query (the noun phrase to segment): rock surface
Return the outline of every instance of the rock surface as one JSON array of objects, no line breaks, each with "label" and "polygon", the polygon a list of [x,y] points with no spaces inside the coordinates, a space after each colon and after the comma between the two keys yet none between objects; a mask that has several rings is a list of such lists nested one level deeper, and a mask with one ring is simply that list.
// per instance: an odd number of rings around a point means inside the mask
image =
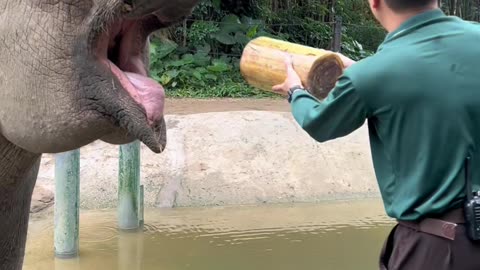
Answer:
[{"label": "rock surface", "polygon": [[[141,166],[141,180],[145,187],[145,206],[152,207],[197,206],[296,202],[313,202],[330,199],[378,196],[378,189],[373,170],[366,126],[345,137],[321,144],[314,141],[296,123],[289,112],[239,111],[231,111],[167,116],[168,135],[167,150],[158,156],[142,145]],[[118,147],[98,141],[81,148],[81,207],[87,209],[116,207],[118,179]],[[44,155],[41,166],[33,207],[38,210],[47,205],[51,207],[54,187],[54,160],[52,155]]]},{"label": "rock surface", "polygon": [[30,211],[30,213],[37,213],[50,207],[53,206],[54,202],[54,193],[52,190],[48,189],[42,184],[37,184],[35,188],[33,193]]}]

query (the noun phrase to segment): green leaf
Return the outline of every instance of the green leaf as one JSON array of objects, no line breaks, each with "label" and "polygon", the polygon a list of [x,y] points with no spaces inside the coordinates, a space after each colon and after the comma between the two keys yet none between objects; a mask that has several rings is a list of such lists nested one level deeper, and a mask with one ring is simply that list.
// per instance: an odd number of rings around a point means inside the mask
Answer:
[{"label": "green leaf", "polygon": [[216,59],[212,60],[212,64],[215,65],[223,65],[228,66],[226,62],[224,60],[223,61],[224,57],[228,57],[229,56],[221,55],[223,56],[219,59]]},{"label": "green leaf", "polygon": [[166,74],[164,74],[159,78],[159,81],[162,85],[166,85],[173,79]]},{"label": "green leaf", "polygon": [[248,31],[246,35],[249,39],[253,39],[256,35],[257,33],[258,25],[254,25],[256,26],[251,27]]},{"label": "green leaf", "polygon": [[201,72],[195,71],[192,73],[193,76],[199,80],[202,80],[202,75],[199,73]]},{"label": "green leaf", "polygon": [[247,44],[250,40],[244,33],[238,32],[235,34],[235,38],[236,42],[237,43],[243,46]]},{"label": "green leaf", "polygon": [[213,36],[216,40],[222,44],[227,45],[234,45],[236,42],[234,37],[229,34],[221,32],[214,34]]},{"label": "green leaf", "polygon": [[213,63],[213,65],[207,67],[208,70],[215,72],[224,72],[230,70],[230,67],[225,62],[217,61],[219,60],[214,60]]},{"label": "green leaf", "polygon": [[189,62],[193,62],[194,60],[194,58],[192,54],[184,54],[182,57],[183,60]]},{"label": "green leaf", "polygon": [[183,66],[189,63],[185,62],[187,61],[181,60],[176,60],[178,61],[173,61],[168,64],[168,66],[179,67]]},{"label": "green leaf", "polygon": [[213,60],[213,62],[218,62],[227,64],[231,62],[232,58],[230,56],[226,55],[222,55],[222,56],[219,57],[221,58]]},{"label": "green leaf", "polygon": [[204,74],[209,72],[208,71],[206,68],[202,67],[198,67],[194,70],[200,73],[200,74]]},{"label": "green leaf", "polygon": [[207,74],[206,73],[205,78],[210,80],[217,81],[218,77],[215,75],[211,74]]},{"label": "green leaf", "polygon": [[236,15],[231,14],[225,16],[220,24],[220,32],[230,34],[228,33],[233,33],[238,31],[242,31],[242,25],[239,19]]},{"label": "green leaf", "polygon": [[170,70],[166,72],[166,75],[172,78],[172,79],[177,77],[179,75],[179,71],[177,70]]},{"label": "green leaf", "polygon": [[175,42],[170,42],[166,41],[164,42],[163,42],[158,45],[153,45],[154,50],[153,53],[152,51],[153,55],[152,57],[158,60],[162,59],[167,56],[174,51],[175,51],[178,46]]},{"label": "green leaf", "polygon": [[202,46],[198,46],[197,49],[197,54],[208,55],[211,51],[211,46],[209,44],[205,44]]},{"label": "green leaf", "polygon": [[157,49],[158,49],[158,47],[157,43],[153,42],[150,44],[149,50],[150,54],[150,55],[155,54]]},{"label": "green leaf", "polygon": [[194,62],[194,58],[192,54],[184,54],[181,59],[176,61],[171,61],[173,62],[169,63],[169,66],[178,67],[179,67],[191,64]]},{"label": "green leaf", "polygon": [[211,59],[211,57],[207,55],[203,55],[203,54],[198,53],[193,56],[193,63],[198,66],[205,66],[209,64]]}]

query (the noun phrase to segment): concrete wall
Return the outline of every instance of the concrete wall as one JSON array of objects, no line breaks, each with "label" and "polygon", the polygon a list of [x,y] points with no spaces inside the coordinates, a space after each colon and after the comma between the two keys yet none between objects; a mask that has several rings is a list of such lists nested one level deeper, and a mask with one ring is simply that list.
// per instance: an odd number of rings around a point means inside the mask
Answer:
[{"label": "concrete wall", "polygon": [[[221,112],[186,115],[171,115],[167,116],[168,134],[168,146],[163,154],[155,155],[142,145],[142,182],[145,186],[145,204],[149,206],[164,207],[298,202],[314,202],[322,200],[371,196],[378,196],[378,189],[371,161],[367,130],[365,126],[348,136],[329,142],[321,144],[314,141],[295,123],[289,112],[280,112],[241,111],[243,112]],[[118,156],[118,147],[100,142],[96,142],[81,149],[81,206],[88,209],[97,208],[115,207],[117,194]],[[51,155],[44,155],[38,181],[38,188],[53,192],[54,162]]]}]

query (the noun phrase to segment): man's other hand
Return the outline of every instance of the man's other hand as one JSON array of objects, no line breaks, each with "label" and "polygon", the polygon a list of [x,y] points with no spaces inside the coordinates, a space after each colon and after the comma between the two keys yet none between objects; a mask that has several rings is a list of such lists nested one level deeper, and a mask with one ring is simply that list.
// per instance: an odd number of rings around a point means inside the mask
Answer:
[{"label": "man's other hand", "polygon": [[273,86],[272,90],[278,93],[286,96],[291,88],[295,86],[303,86],[302,83],[301,79],[294,69],[293,64],[292,56],[288,54],[286,54],[285,59],[285,64],[287,72],[287,77],[285,81],[281,84]]},{"label": "man's other hand", "polygon": [[[288,95],[288,90],[295,86],[303,86],[301,79],[294,69],[293,64],[292,56],[285,52],[285,64],[287,72],[287,77],[285,81],[281,84],[273,86],[272,90],[280,94],[284,95]],[[340,53],[334,53],[338,55],[342,61],[345,68],[347,68],[356,63],[357,62],[347,57]]]}]

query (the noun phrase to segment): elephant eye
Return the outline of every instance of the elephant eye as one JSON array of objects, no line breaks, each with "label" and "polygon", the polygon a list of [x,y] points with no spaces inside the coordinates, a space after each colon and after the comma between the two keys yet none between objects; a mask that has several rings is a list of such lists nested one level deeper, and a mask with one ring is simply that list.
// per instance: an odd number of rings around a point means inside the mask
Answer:
[{"label": "elephant eye", "polygon": [[124,13],[130,13],[132,11],[133,7],[133,0],[123,0],[122,11]]}]

